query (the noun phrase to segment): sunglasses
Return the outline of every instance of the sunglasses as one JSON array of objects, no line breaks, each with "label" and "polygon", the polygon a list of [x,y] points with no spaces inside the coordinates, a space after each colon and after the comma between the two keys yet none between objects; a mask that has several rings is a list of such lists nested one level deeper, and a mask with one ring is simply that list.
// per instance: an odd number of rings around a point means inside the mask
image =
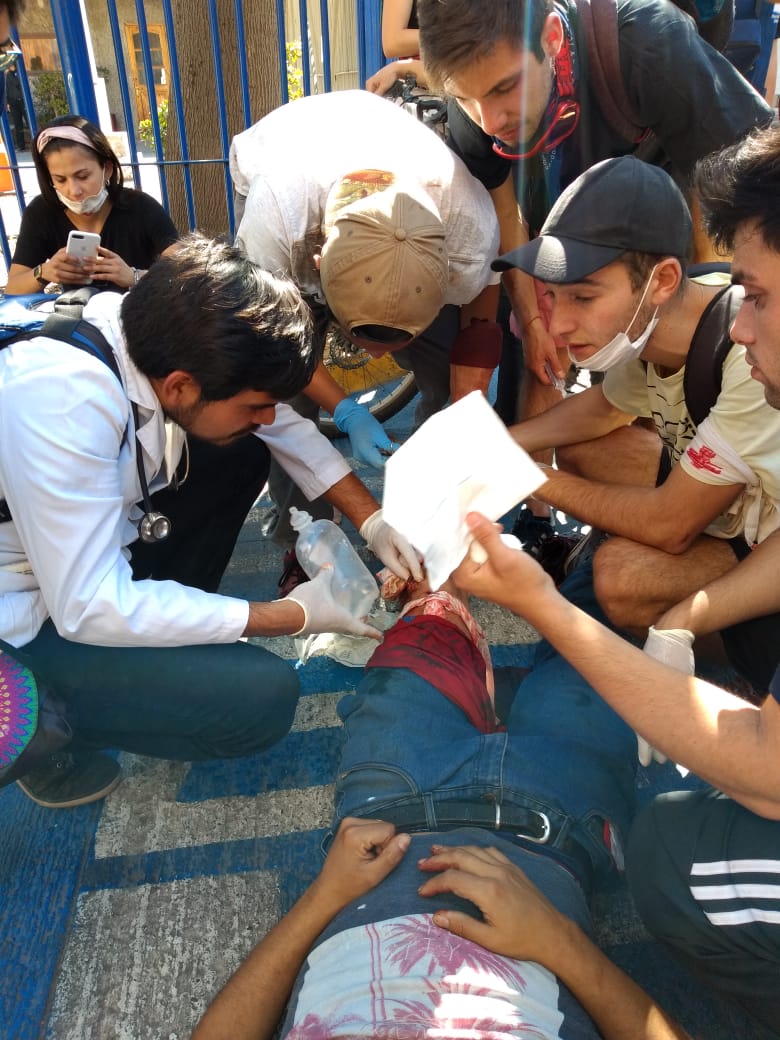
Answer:
[{"label": "sunglasses", "polygon": [[18,59],[22,55],[22,51],[10,36],[4,41],[0,43],[0,73],[6,72]]}]

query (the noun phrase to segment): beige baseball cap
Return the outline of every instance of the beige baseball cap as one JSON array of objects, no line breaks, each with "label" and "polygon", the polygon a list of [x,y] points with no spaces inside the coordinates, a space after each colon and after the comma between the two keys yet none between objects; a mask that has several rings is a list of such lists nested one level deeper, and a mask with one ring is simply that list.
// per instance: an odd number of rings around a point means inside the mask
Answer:
[{"label": "beige baseball cap", "polygon": [[420,187],[397,180],[385,171],[357,171],[339,179],[329,194],[323,227],[326,238],[321,257],[320,272],[322,289],[329,306],[340,325],[351,332],[363,326],[382,327],[406,333],[410,339],[416,338],[431,324],[443,306],[448,282],[448,262],[444,228],[434,203]]}]

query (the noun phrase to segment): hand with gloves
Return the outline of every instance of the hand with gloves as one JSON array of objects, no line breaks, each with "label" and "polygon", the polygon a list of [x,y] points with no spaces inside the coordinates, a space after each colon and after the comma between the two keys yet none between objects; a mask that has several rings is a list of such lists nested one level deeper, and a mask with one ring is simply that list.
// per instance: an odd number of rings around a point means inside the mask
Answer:
[{"label": "hand with gloves", "polygon": [[422,580],[422,569],[418,553],[405,537],[384,521],[381,508],[366,519],[358,531],[375,555],[398,577],[407,578],[412,577],[417,581]]},{"label": "hand with gloves", "polygon": [[304,625],[292,635],[302,637],[317,633],[343,633],[381,640],[381,633],[376,629],[355,618],[334,599],[331,589],[334,572],[332,565],[325,565],[314,578],[295,587],[284,599],[298,604],[304,610]]},{"label": "hand with gloves", "polygon": [[[651,625],[643,648],[644,652],[654,659],[687,675],[694,675],[695,663],[692,647],[694,636],[692,632],[684,629],[657,629]],[[654,760],[662,764],[667,761],[666,756],[648,743],[644,738],[637,734],[638,750],[638,757],[641,764],[646,767]]]},{"label": "hand with gloves", "polygon": [[353,457],[377,469],[382,469],[386,460],[386,456],[393,453],[398,446],[386,434],[381,424],[365,407],[348,397],[339,402],[333,412],[333,419],[338,429],[349,436]]}]

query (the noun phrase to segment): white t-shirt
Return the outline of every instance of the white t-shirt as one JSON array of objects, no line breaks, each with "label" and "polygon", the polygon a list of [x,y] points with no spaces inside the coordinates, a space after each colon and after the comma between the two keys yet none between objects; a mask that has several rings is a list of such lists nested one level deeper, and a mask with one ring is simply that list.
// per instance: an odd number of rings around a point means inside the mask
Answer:
[{"label": "white t-shirt", "polygon": [[230,168],[236,190],[247,202],[235,240],[252,260],[276,274],[288,276],[305,292],[324,302],[313,255],[320,253],[324,240],[322,225],[327,197],[334,184],[345,174],[362,169],[386,170],[423,188],[437,207],[445,232],[449,261],[449,286],[444,303],[460,305],[470,302],[489,284],[496,284],[500,277],[489,268],[499,249],[499,230],[493,203],[488,193],[436,133],[396,105],[367,91],[349,90],[301,98],[279,108],[233,139],[230,151]]},{"label": "white t-shirt", "polygon": [[[756,485],[739,496],[727,512],[720,516],[706,529],[706,533],[721,537],[734,537],[748,530],[747,539],[761,541],[780,525],[780,412],[767,404],[762,386],[751,377],[743,345],[734,345],[724,361],[720,393],[711,411],[697,431],[688,413],[683,390],[684,367],[667,377],[660,375],[652,364],[636,360],[609,370],[602,385],[603,394],[613,406],[628,414],[651,417],[661,439],[670,450],[673,464],[679,463],[687,475],[705,484],[722,485],[744,482],[732,462],[737,459],[752,474]],[[756,521],[747,521],[750,511],[756,511]]]}]

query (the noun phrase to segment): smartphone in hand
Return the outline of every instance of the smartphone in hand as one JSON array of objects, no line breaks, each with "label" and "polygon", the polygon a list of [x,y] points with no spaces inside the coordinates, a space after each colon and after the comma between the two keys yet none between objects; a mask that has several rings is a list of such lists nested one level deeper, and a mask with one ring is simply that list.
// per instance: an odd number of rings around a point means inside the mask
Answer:
[{"label": "smartphone in hand", "polygon": [[67,255],[72,258],[78,260],[95,259],[98,255],[98,250],[101,240],[100,234],[75,230],[69,232],[66,248]]}]

